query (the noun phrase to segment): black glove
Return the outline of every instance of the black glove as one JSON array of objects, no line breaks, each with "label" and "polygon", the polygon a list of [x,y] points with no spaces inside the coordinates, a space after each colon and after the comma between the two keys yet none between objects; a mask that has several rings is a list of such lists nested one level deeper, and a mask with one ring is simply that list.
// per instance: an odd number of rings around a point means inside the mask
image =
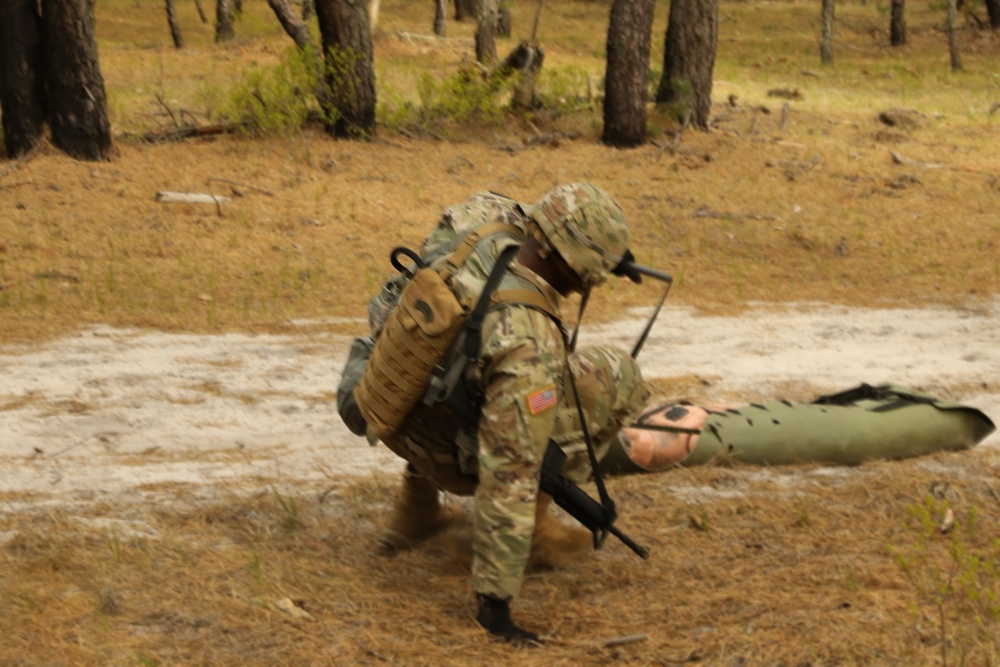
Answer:
[{"label": "black glove", "polygon": [[626,277],[635,283],[642,283],[642,275],[633,266],[636,257],[627,249],[621,261],[612,271],[613,275],[620,277]]},{"label": "black glove", "polygon": [[533,646],[541,643],[540,636],[516,626],[511,617],[509,601],[491,595],[477,594],[479,605],[477,620],[489,633],[496,637],[522,647]]}]

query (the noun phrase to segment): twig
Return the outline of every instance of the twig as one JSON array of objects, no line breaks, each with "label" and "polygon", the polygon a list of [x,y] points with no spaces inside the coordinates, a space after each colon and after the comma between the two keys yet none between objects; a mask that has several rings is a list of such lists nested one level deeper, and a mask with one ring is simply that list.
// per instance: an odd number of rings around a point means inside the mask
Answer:
[{"label": "twig", "polygon": [[750,214],[730,213],[715,211],[708,209],[703,206],[695,211],[694,217],[704,217],[716,219],[724,219],[735,220],[744,219],[756,221],[774,221],[775,217],[770,215]]},{"label": "twig", "polygon": [[908,159],[903,157],[894,151],[890,151],[893,162],[900,165],[919,166],[931,169],[944,167],[946,165],[930,163],[924,163]]},{"label": "twig", "polygon": [[63,454],[96,438],[107,444],[108,441],[105,434],[94,434],[67,447],[61,450],[47,456],[47,458],[54,458]]},{"label": "twig", "polygon": [[987,483],[987,487],[991,492],[993,494],[994,498],[1000,501],[1000,495],[991,485]]},{"label": "twig", "polygon": [[607,647],[612,647],[635,643],[643,642],[648,639],[648,634],[639,634],[607,639],[602,642],[602,646]]},{"label": "twig", "polygon": [[217,182],[226,183],[233,186],[246,188],[254,190],[270,196],[275,196],[274,192],[253,185],[236,182],[228,179],[213,177],[208,177],[206,180],[206,184],[213,182]]}]

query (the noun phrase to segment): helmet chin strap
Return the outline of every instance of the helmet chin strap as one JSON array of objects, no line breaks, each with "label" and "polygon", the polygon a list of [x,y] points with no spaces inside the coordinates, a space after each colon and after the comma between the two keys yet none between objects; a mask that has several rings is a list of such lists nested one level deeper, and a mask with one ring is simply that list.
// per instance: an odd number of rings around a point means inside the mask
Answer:
[{"label": "helmet chin strap", "polygon": [[577,321],[569,344],[569,352],[575,352],[576,348],[580,326],[582,322],[584,312],[588,303],[591,292],[591,288],[587,287],[582,295]]},{"label": "helmet chin strap", "polygon": [[[631,252],[627,251],[625,257],[622,262],[612,273],[619,276],[628,277],[637,283],[641,282],[643,275],[662,281],[666,286],[662,296],[652,315],[644,328],[631,353],[633,360],[637,358],[649,335],[660,313],[672,286],[672,276],[657,270],[637,264],[633,260]],[[584,313],[590,297],[591,290],[589,286],[582,295],[577,321],[570,339],[569,348],[571,353],[576,350],[578,336]]]}]

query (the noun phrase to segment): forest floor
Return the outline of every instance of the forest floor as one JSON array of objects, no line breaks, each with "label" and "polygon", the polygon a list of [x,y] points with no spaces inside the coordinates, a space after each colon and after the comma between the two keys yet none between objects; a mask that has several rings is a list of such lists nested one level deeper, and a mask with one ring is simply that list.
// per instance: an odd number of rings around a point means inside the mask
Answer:
[{"label": "forest floor", "polygon": [[[314,127],[283,137],[225,136],[155,145],[125,138],[137,99],[160,114],[173,102],[171,77],[208,61],[221,68],[274,56],[251,40],[221,52],[206,44],[183,52],[115,43],[101,53],[106,77],[121,101],[116,158],[109,163],[75,163],[47,145],[29,159],[0,164],[0,665],[488,664],[925,665],[1000,661],[998,545],[1000,442],[996,433],[971,450],[849,467],[717,465],[610,480],[622,529],[653,553],[643,562],[617,542],[561,569],[529,572],[513,612],[524,625],[551,637],[545,647],[521,651],[489,642],[472,617],[469,500],[449,497],[464,518],[426,547],[390,560],[375,554],[374,538],[391,505],[401,462],[349,433],[336,415],[335,393],[349,340],[366,330],[365,303],[389,273],[389,249],[419,243],[446,207],[484,189],[531,202],[565,181],[590,180],[616,196],[633,226],[637,260],[673,274],[674,287],[639,360],[659,400],[728,401],[806,400],[867,382],[904,384],[1000,416],[1000,233],[996,114],[982,102],[996,91],[971,74],[930,81],[954,92],[926,94],[905,62],[936,48],[939,32],[914,28],[911,52],[888,56],[851,4],[842,15],[843,53],[902,59],[893,67],[866,66],[841,90],[840,70],[815,72],[814,54],[750,60],[739,77],[720,59],[711,132],[681,131],[653,109],[650,143],[618,151],[599,144],[599,105],[429,133],[382,131],[373,143],[337,142]],[[580,341],[633,345],[661,289],[648,281],[640,286],[613,284],[594,295]],[[378,52],[453,68],[469,46],[468,34],[431,41],[388,13]],[[208,193],[227,199],[210,204],[164,203],[160,191]],[[994,38],[968,42],[968,67],[996,56]],[[587,54],[590,47],[551,45],[546,66]],[[741,3],[726,8],[724,34],[746,27]],[[595,3],[574,3],[565,19],[596,13]],[[158,74],[167,94],[155,103],[146,84]],[[812,5],[783,2],[781,10],[813,16]],[[746,5],[749,12],[776,11],[777,5]],[[127,20],[123,10],[98,25]]]}]

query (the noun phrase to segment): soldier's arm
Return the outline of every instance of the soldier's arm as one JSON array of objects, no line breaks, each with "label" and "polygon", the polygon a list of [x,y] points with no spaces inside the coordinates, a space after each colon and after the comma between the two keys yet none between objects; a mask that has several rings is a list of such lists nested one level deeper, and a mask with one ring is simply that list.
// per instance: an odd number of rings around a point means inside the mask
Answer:
[{"label": "soldier's arm", "polygon": [[479,427],[479,482],[475,497],[475,518],[473,586],[477,594],[508,601],[518,594],[531,543],[542,458],[554,425],[562,389],[558,382],[562,371],[563,342],[558,330],[547,316],[531,309],[514,306],[490,314],[486,323],[481,357],[484,361],[483,376],[485,395]]}]

